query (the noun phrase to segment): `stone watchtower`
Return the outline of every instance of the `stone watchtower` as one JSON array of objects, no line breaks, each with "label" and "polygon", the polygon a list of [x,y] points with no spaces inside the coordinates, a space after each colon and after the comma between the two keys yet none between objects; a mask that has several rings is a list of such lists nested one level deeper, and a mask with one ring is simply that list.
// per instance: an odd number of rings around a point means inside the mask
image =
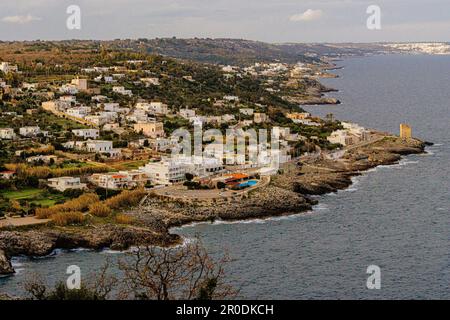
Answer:
[{"label": "stone watchtower", "polygon": [[407,124],[400,124],[400,138],[404,139],[408,139],[412,138],[412,127]]}]

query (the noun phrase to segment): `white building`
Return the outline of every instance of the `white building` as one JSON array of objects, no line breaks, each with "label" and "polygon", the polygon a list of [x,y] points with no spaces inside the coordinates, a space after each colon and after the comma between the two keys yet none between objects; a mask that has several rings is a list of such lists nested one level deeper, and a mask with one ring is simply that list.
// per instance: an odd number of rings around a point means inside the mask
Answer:
[{"label": "white building", "polygon": [[122,86],[115,86],[112,88],[113,92],[124,95],[130,96],[134,95],[133,94],[131,90],[127,90]]},{"label": "white building", "polygon": [[174,145],[174,144],[171,139],[163,138],[157,138],[149,141],[150,143],[150,147],[154,150],[158,152],[164,152],[170,150]]},{"label": "white building", "polygon": [[189,173],[199,177],[205,177],[220,173],[224,171],[224,165],[222,164],[222,160],[216,158],[196,157],[190,157],[179,156],[172,158],[164,158],[159,162],[149,163],[145,166],[138,169],[144,172],[149,176],[151,183],[158,185],[167,185],[184,181],[186,173]]},{"label": "white building", "polygon": [[31,83],[23,82],[22,85],[22,89],[31,91],[35,91],[37,89],[38,85],[38,83]]},{"label": "white building", "polygon": [[38,156],[33,156],[29,157],[26,159],[27,163],[34,163],[41,162],[46,164],[50,164],[52,161],[55,162],[57,161],[58,157],[54,155],[36,155]]},{"label": "white building", "polygon": [[94,95],[96,96],[92,96],[91,99],[93,101],[99,102],[107,100],[107,97],[103,95]]},{"label": "white building", "polygon": [[12,65],[8,62],[2,62],[0,65],[0,71],[1,71],[6,74],[12,72],[18,72],[18,68],[17,65]]},{"label": "white building", "polygon": [[224,96],[223,99],[229,102],[239,102],[240,100],[238,96],[226,95],[228,96]]},{"label": "white building", "polygon": [[346,146],[354,144],[358,142],[358,138],[347,131],[345,130],[339,130],[332,132],[330,136],[326,139],[330,142],[336,144],[340,144],[344,146]]},{"label": "white building", "polygon": [[268,121],[268,116],[264,113],[254,113],[254,122],[258,124],[260,123],[264,123]]},{"label": "white building", "polygon": [[118,119],[118,114],[117,112],[109,111],[104,111],[102,112],[98,112],[97,115],[103,118],[106,118],[108,123],[111,122],[116,122],[114,121]]},{"label": "white building", "polygon": [[66,110],[67,115],[74,117],[83,119],[91,113],[91,108],[86,106],[80,106],[78,107],[70,108]]},{"label": "white building", "polygon": [[48,186],[57,190],[63,192],[68,189],[85,189],[87,185],[80,182],[80,178],[76,177],[61,177],[57,178],[47,179],[48,185]]},{"label": "white building", "polygon": [[142,122],[147,122],[150,120],[149,116],[147,112],[141,109],[135,109],[132,113],[126,116],[127,121],[132,122],[137,122],[135,123]]},{"label": "white building", "polygon": [[86,139],[97,139],[99,136],[99,130],[97,129],[74,129],[72,131],[75,136],[80,137]]},{"label": "white building", "polygon": [[143,167],[138,169],[145,172],[150,179],[151,183],[158,185],[169,185],[173,183],[181,182],[185,180],[186,168],[185,164],[173,159],[166,158],[159,162],[149,163]]},{"label": "white building", "polygon": [[61,101],[71,103],[76,103],[76,96],[68,95],[64,95],[66,96],[62,96],[58,99]]},{"label": "white building", "polygon": [[65,84],[60,87],[59,91],[62,93],[73,95],[76,95],[79,91],[76,85],[72,84]]},{"label": "white building", "polygon": [[10,128],[0,128],[0,139],[10,140],[15,139],[16,136],[14,132],[14,129]]},{"label": "white building", "polygon": [[99,108],[103,107],[104,112],[105,111],[114,112],[118,112],[120,111],[120,107],[119,103],[101,103],[97,104],[98,109]]},{"label": "white building", "polygon": [[169,109],[167,105],[161,102],[152,102],[148,103],[144,102],[140,102],[135,105],[136,109],[141,109],[150,114],[157,115],[166,115],[169,113]]},{"label": "white building", "polygon": [[86,91],[88,88],[88,80],[86,79],[74,78],[76,79],[72,79],[71,84],[71,85],[75,86],[76,89],[80,91]]},{"label": "white building", "polygon": [[196,115],[196,111],[191,109],[185,108],[186,109],[181,109],[180,108],[179,115],[185,119],[189,119],[195,117]]},{"label": "white building", "polygon": [[101,126],[109,122],[109,121],[108,117],[100,115],[89,115],[85,117],[85,120],[88,121],[93,124],[97,126]]},{"label": "white building", "polygon": [[89,140],[87,141],[69,141],[63,145],[65,148],[89,152],[102,154],[106,154],[113,158],[121,157],[121,150],[113,148],[113,144],[112,141],[94,140]]},{"label": "white building", "polygon": [[142,81],[148,88],[150,85],[159,86],[160,84],[160,82],[158,78],[141,78],[140,81]]},{"label": "white building", "polygon": [[254,112],[254,109],[250,108],[242,108],[238,111],[240,111],[240,113],[248,116],[253,116]]},{"label": "white building", "polygon": [[229,114],[224,114],[223,116],[222,114],[221,121],[226,123],[228,122],[235,121],[235,115]]},{"label": "white building", "polygon": [[205,118],[200,116],[194,116],[196,117],[191,117],[189,120],[192,125],[195,126],[202,126],[205,121]]},{"label": "white building", "polygon": [[19,129],[19,133],[21,136],[28,137],[34,137],[40,134],[43,134],[44,136],[48,134],[49,133],[45,131],[41,131],[39,127],[37,126],[26,126],[28,127],[23,127]]},{"label": "white building", "polygon": [[128,189],[145,186],[149,180],[148,176],[144,172],[137,170],[132,170],[130,171],[123,171],[111,173],[98,174],[94,174],[89,178],[90,182],[102,188],[114,190]]},{"label": "white building", "polygon": [[360,141],[365,141],[369,140],[370,136],[370,131],[363,127],[357,124],[348,122],[342,122],[343,127],[351,134],[359,137]]},{"label": "white building", "polygon": [[338,130],[333,132],[327,139],[329,142],[339,144],[346,146],[356,144],[363,141],[368,141],[370,138],[370,131],[356,124],[347,122],[341,122],[345,130]]},{"label": "white building", "polygon": [[42,105],[41,105],[44,110],[52,112],[64,112],[69,108],[71,107],[71,102],[67,101],[59,100],[53,100],[55,101],[50,101],[42,102]]}]

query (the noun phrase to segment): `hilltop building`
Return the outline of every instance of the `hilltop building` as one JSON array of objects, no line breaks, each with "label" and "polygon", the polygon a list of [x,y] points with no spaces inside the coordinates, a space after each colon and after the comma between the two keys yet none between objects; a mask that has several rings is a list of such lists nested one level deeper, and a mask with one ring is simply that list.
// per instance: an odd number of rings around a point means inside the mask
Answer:
[{"label": "hilltop building", "polygon": [[411,126],[410,126],[406,124],[400,124],[400,137],[403,139],[408,139],[412,138],[412,130]]}]

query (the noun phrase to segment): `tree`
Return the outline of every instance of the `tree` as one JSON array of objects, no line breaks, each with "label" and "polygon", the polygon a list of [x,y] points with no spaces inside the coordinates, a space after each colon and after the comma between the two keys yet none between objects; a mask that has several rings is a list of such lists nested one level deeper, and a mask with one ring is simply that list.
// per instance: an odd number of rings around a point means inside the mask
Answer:
[{"label": "tree", "polygon": [[186,173],[185,176],[186,180],[190,182],[191,181],[194,179],[194,175],[190,173]]},{"label": "tree", "polygon": [[224,264],[230,260],[226,256],[218,261],[214,261],[208,254],[199,240],[182,247],[164,249],[153,247],[138,248],[135,252],[131,253],[129,259],[124,259],[119,262],[119,267],[123,272],[124,295],[135,299],[152,300],[167,300],[222,299],[235,296],[237,292],[233,287],[225,282]]},{"label": "tree", "polygon": [[224,189],[226,188],[226,184],[224,182],[220,181],[217,183],[217,188],[220,189]]}]

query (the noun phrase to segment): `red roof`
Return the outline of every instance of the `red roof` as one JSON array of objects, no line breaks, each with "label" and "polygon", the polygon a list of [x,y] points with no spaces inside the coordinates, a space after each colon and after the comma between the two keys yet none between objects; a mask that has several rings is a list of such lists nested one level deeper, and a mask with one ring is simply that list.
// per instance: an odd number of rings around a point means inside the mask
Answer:
[{"label": "red roof", "polygon": [[112,178],[115,179],[122,179],[127,177],[124,175],[113,175]]}]

